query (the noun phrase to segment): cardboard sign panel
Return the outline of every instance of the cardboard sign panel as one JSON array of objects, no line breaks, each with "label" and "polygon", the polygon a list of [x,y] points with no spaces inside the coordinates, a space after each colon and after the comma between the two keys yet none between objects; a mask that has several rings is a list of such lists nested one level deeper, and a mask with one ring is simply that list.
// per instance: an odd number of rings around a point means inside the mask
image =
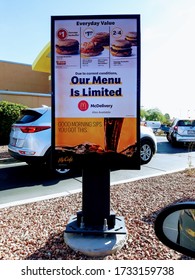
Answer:
[{"label": "cardboard sign panel", "polygon": [[131,169],[140,169],[139,137],[140,131],[140,119],[139,114],[140,100],[140,15],[121,15],[103,16],[54,16],[51,20],[52,28],[51,32],[52,78],[52,142],[54,163],[55,167],[73,168],[78,167],[86,167],[96,163],[110,168]]}]

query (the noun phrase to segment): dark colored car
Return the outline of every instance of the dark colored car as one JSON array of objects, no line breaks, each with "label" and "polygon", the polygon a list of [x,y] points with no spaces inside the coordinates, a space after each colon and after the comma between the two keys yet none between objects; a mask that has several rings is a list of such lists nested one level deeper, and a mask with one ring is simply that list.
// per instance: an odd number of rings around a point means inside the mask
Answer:
[{"label": "dark colored car", "polygon": [[165,125],[166,124],[161,124],[160,130],[161,129],[166,135],[169,131],[169,126]]}]

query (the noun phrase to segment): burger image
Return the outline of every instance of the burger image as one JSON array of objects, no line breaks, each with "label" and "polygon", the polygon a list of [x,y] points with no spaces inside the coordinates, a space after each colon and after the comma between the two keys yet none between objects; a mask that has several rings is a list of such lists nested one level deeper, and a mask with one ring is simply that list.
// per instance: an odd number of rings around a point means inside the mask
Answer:
[{"label": "burger image", "polygon": [[77,40],[73,39],[64,39],[66,40],[59,41],[57,42],[56,47],[56,52],[61,55],[73,55],[78,53],[79,49],[79,42]]},{"label": "burger image", "polygon": [[137,32],[128,32],[126,35],[125,40],[129,41],[130,43],[131,41],[132,46],[136,46],[137,44]]},{"label": "burger image", "polygon": [[100,32],[98,33],[93,37],[92,42],[93,42],[102,46],[109,46],[110,42],[110,37],[109,33],[105,32]]},{"label": "burger image", "polygon": [[95,56],[99,55],[104,49],[102,46],[91,41],[89,42],[84,42],[81,47],[81,54],[88,57]]},{"label": "burger image", "polygon": [[110,50],[112,55],[114,56],[121,57],[126,57],[131,56],[132,51],[131,44],[129,41],[123,39],[119,39],[119,40],[114,41],[112,45]]}]

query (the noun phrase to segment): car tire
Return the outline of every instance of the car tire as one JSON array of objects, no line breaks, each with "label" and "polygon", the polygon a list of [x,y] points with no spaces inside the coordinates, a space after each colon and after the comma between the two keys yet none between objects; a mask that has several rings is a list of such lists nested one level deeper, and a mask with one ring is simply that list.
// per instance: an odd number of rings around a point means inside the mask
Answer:
[{"label": "car tire", "polygon": [[166,137],[168,141],[168,142],[172,142],[171,141],[169,133],[166,133]]},{"label": "car tire", "polygon": [[63,175],[68,173],[69,171],[70,173],[70,169],[68,169],[62,168],[64,169],[60,168],[62,169],[55,169],[55,173],[59,175]]},{"label": "car tire", "polygon": [[147,164],[152,159],[153,153],[153,146],[151,142],[152,141],[146,140],[141,140],[140,151],[141,164],[144,165],[142,164]]},{"label": "car tire", "polygon": [[170,142],[174,148],[175,147],[178,146],[178,141],[177,143],[175,136],[174,138],[173,134],[171,134],[171,142]]},{"label": "car tire", "polygon": [[51,168],[52,156],[51,147],[47,152],[47,158],[46,163],[49,169],[51,169],[52,173],[54,173],[54,175],[57,175],[62,176],[68,173],[69,171],[70,173],[70,169],[63,168],[59,168],[55,169]]}]

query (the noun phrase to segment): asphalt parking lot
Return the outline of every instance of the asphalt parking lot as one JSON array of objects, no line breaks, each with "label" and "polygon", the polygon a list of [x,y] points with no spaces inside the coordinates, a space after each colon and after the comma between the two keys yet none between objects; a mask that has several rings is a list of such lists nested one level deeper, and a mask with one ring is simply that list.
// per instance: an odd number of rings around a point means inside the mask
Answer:
[{"label": "asphalt parking lot", "polygon": [[[1,182],[0,191],[1,194],[0,199],[0,208],[8,206],[21,204],[39,200],[62,196],[77,192],[82,190],[82,176],[80,171],[66,175],[62,178],[54,177],[45,170],[40,173],[32,169],[24,163],[10,163],[8,164],[0,164],[0,171]],[[146,165],[141,166],[141,170],[117,170],[110,172],[110,184],[113,185],[149,177],[156,176],[177,171],[184,170],[188,168],[195,167],[195,147],[172,147],[168,142],[164,136],[157,136],[158,146],[158,153],[152,158],[151,162]]]}]

